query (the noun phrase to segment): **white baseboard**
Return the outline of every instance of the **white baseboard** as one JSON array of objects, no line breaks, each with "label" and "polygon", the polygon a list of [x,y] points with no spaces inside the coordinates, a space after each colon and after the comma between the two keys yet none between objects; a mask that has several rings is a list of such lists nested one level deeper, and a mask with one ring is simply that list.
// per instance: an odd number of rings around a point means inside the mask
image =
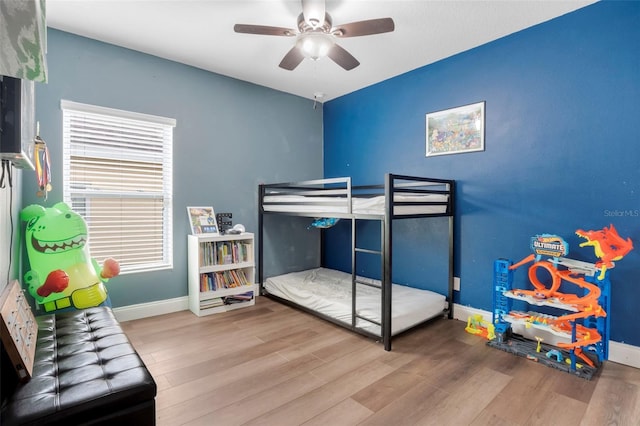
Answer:
[{"label": "white baseboard", "polygon": [[116,317],[120,322],[138,319],[160,315],[181,311],[189,309],[188,296],[140,304],[139,304],[116,308],[112,309]]},{"label": "white baseboard", "polygon": [[609,341],[609,361],[637,368],[640,368],[640,347],[614,341]]},{"label": "white baseboard", "polygon": [[[614,362],[637,368],[640,368],[640,347],[609,340],[609,355],[608,360]],[[454,319],[460,320],[466,322],[469,316],[477,314],[482,315],[483,319],[488,322],[492,322],[492,314],[491,312],[457,304],[454,304],[454,310],[453,315]]]},{"label": "white baseboard", "polygon": [[457,304],[454,303],[454,316],[453,314],[454,319],[460,320],[466,322],[469,316],[478,314],[482,315],[485,321],[491,323],[493,319],[492,318],[492,314],[491,312]]}]

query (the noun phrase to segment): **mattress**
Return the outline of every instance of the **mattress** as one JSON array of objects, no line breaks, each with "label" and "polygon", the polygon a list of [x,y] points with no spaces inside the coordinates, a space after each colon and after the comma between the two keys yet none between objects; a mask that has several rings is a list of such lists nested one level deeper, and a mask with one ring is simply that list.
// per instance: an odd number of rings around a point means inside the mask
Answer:
[{"label": "mattress", "polygon": [[[351,289],[351,274],[324,268],[317,268],[309,270],[281,275],[267,279],[264,285],[268,293],[290,301],[350,325],[352,304]],[[445,296],[431,291],[417,289],[392,283],[392,335],[397,334],[421,322],[442,314],[447,307]],[[357,283],[356,292],[356,312],[360,315],[381,322],[381,290]],[[359,319],[355,326],[381,336],[380,326]],[[359,281],[368,281],[379,285],[380,281],[359,277]]]},{"label": "mattress", "polygon": [[[264,211],[277,212],[306,213],[348,213],[347,197],[311,197],[296,195],[266,195],[263,200]],[[352,197],[352,214],[384,215],[385,207],[385,196],[361,198]],[[394,209],[395,215],[431,214],[446,213],[446,205],[407,205],[397,204]],[[418,202],[447,202],[448,196],[443,194],[407,195],[395,194],[394,201],[399,203]]]}]

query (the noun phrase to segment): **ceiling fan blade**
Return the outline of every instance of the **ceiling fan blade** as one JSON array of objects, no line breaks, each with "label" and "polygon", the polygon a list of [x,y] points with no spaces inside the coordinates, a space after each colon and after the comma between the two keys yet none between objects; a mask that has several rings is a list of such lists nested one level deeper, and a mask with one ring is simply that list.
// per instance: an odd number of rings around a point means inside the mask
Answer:
[{"label": "ceiling fan blade", "polygon": [[279,65],[282,68],[290,71],[294,69],[301,63],[304,58],[304,56],[297,46],[294,46],[283,58]]},{"label": "ceiling fan blade", "polygon": [[333,34],[338,37],[354,37],[378,34],[394,31],[395,25],[392,18],[380,18],[371,20],[359,21],[345,24],[335,27],[332,31]]},{"label": "ceiling fan blade", "polygon": [[295,30],[288,28],[268,26],[257,25],[247,24],[237,24],[233,26],[236,33],[240,33],[261,35],[284,36],[295,36],[297,32]]},{"label": "ceiling fan blade", "polygon": [[309,25],[314,29],[322,26],[325,20],[325,0],[301,0],[304,20]]},{"label": "ceiling fan blade", "polygon": [[331,59],[337,64],[346,70],[350,70],[356,67],[360,64],[359,61],[343,48],[337,44],[334,44],[330,50],[327,56]]}]

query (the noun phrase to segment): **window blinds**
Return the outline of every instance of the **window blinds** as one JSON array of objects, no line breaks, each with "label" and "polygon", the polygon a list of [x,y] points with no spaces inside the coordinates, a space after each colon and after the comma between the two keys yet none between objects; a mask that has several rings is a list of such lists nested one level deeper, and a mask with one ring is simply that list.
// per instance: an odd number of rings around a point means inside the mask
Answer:
[{"label": "window blinds", "polygon": [[62,100],[63,120],[63,150],[64,200],[76,212],[84,217],[89,229],[89,245],[91,254],[100,264],[108,257],[114,258],[120,263],[121,273],[172,268],[172,145],[175,120],[166,118],[70,102]]}]

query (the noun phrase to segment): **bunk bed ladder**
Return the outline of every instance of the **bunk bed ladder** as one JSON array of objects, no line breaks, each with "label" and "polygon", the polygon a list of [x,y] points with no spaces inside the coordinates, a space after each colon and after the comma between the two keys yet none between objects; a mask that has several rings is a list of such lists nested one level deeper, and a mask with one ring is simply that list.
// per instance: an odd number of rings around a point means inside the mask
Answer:
[{"label": "bunk bed ladder", "polygon": [[[357,234],[356,229],[357,219],[352,216],[352,320],[352,325],[355,329],[357,320],[361,319],[380,326],[382,342],[386,351],[391,351],[391,247],[391,243],[393,204],[394,175],[388,173],[385,177],[385,189],[386,211],[384,217],[381,221],[381,227],[380,250],[374,250],[357,247]],[[356,313],[356,284],[362,284],[375,287],[381,289],[381,320],[380,322],[361,316]],[[381,281],[380,286],[374,285],[368,282],[357,279],[357,253],[365,253],[380,256],[381,268]]]},{"label": "bunk bed ladder", "polygon": [[381,286],[371,282],[358,279],[357,272],[357,253],[363,253],[381,256],[383,254],[382,250],[374,250],[357,247],[357,218],[352,217],[351,221],[352,231],[352,305],[351,309],[352,315],[352,327],[356,329],[357,320],[360,319],[376,325],[382,328],[382,322],[363,316],[357,314],[356,299],[357,284],[365,285],[374,288],[381,289]]}]

